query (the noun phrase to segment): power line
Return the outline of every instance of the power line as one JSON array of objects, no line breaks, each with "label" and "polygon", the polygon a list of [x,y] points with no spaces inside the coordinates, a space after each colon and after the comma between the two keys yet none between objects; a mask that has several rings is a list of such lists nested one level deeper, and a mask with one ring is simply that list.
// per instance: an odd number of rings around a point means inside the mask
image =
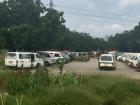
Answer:
[{"label": "power line", "polygon": [[[108,23],[112,23],[112,24],[116,23],[116,22],[121,24],[124,25],[129,25],[127,21],[126,23],[126,20],[113,20],[113,18],[104,18],[100,16],[98,16],[91,14],[82,13],[70,11],[67,11],[68,13],[73,14],[75,15],[67,15],[65,13],[65,16],[67,16],[67,20],[69,18],[70,20],[73,16],[73,18],[78,17],[79,18],[78,21],[82,21],[80,20],[85,21],[89,21],[90,22],[94,20],[94,21],[97,20],[101,22]],[[129,21],[129,23],[135,23],[133,22],[137,23],[139,21],[135,22],[137,21]]]},{"label": "power line", "polygon": [[[125,21],[129,21],[130,24],[130,22],[133,23],[138,23],[138,19],[133,19],[129,17],[129,18],[125,16],[125,19],[122,18],[124,16],[122,14],[118,14],[106,13],[108,14],[107,16],[105,12],[98,12],[98,14],[94,15],[96,14],[92,14],[88,12],[94,12],[90,10],[83,10],[82,8],[82,10],[78,8],[66,7],[67,6],[54,5],[52,0],[49,0],[52,2],[50,4],[54,6],[60,8],[58,7],[63,8],[69,9],[67,10],[69,11],[65,12],[65,14],[69,13],[73,14],[77,16],[80,15],[86,17],[90,18],[89,17],[96,19],[95,18],[98,20],[99,20],[103,21],[107,23],[108,22],[112,22],[113,23],[118,22],[122,24],[122,23],[126,25],[128,23]],[[115,15],[115,17],[112,17],[112,15]],[[98,11],[93,11],[96,12]],[[120,17],[121,16],[121,19]],[[118,20],[115,20],[116,19]],[[119,20],[121,21],[118,21]],[[125,22],[127,23],[124,23]]]},{"label": "power line", "polygon": [[110,13],[106,12],[96,11],[94,9],[94,11],[82,9],[77,8],[69,7],[64,6],[56,5],[56,7],[63,8],[70,10],[72,10],[82,12],[87,12],[85,13],[89,12],[92,13],[90,12],[98,13],[99,16],[105,16],[106,14],[107,17],[111,17],[112,15],[116,17],[121,17],[121,18],[125,17],[125,19],[128,18],[126,19],[133,21],[137,20],[139,19],[133,16],[128,15],[130,16],[127,15],[127,17],[123,14],[117,13]]},{"label": "power line", "polygon": [[54,5],[53,0],[50,0],[49,3],[49,7],[52,8],[53,8]]},{"label": "power line", "polygon": [[[93,21],[100,21],[102,23],[109,23],[113,24],[118,23],[118,24],[120,23],[122,25],[130,25],[128,24],[133,23],[132,27],[134,27],[134,23],[138,23],[138,18],[131,16],[123,18],[124,15],[116,13],[110,13],[94,11],[82,9],[67,7],[65,6],[55,5],[55,8],[59,9],[61,8],[65,9],[65,15],[63,16],[67,16],[66,20],[78,22],[77,21],[87,22],[86,21],[91,23]],[[89,33],[92,35],[98,35],[96,34],[105,35],[109,35],[117,33],[115,32],[111,32],[111,30],[109,31],[108,29],[108,32],[103,31],[99,30],[101,31],[96,30],[98,31],[93,31]],[[92,14],[92,12],[96,13],[97,14]],[[68,13],[72,14],[73,15],[68,15]],[[76,18],[74,17],[78,17],[78,19],[75,19]],[[75,18],[73,19],[71,18]],[[114,16],[116,17],[113,17]]]}]

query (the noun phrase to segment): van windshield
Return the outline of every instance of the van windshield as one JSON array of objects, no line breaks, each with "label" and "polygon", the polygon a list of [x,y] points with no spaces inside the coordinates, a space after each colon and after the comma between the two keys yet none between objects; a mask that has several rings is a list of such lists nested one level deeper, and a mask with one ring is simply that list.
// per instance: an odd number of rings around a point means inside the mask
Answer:
[{"label": "van windshield", "polygon": [[9,59],[16,59],[17,58],[16,53],[7,53],[6,58]]},{"label": "van windshield", "polygon": [[101,61],[112,61],[112,57],[110,56],[101,56]]}]

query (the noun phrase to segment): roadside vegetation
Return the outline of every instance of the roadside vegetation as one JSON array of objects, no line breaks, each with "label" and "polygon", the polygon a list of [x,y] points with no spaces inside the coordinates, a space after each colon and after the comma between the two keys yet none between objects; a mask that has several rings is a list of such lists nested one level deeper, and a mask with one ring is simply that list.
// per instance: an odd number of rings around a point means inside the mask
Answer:
[{"label": "roadside vegetation", "polygon": [[44,67],[36,69],[32,72],[29,70],[22,70],[20,69],[16,71],[14,71],[5,67],[4,66],[4,53],[1,52],[0,54],[2,58],[0,61],[1,62],[0,67],[0,105],[139,105],[140,103],[140,85],[139,81],[129,79],[124,77],[118,76],[113,77],[113,76],[99,74],[93,75],[86,75],[71,73],[63,73],[63,69],[64,65],[63,61],[58,63],[58,67],[60,71],[60,73],[56,74],[52,74],[45,68]]},{"label": "roadside vegetation", "polygon": [[71,73],[59,74],[51,74],[47,72],[48,71],[42,69],[38,69],[35,73],[32,73],[28,71],[21,71],[15,72],[11,71],[2,73],[0,73],[0,104],[5,105],[139,105],[140,103],[140,86],[139,81],[131,80],[127,78],[118,76],[114,77],[113,76],[103,75],[99,74],[90,76],[78,74]]}]

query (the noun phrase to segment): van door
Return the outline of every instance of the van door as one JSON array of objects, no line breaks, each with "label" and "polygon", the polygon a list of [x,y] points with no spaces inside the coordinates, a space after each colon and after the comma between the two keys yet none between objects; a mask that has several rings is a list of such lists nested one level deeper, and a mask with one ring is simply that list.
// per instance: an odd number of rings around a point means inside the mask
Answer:
[{"label": "van door", "polygon": [[31,58],[30,54],[22,54],[23,62],[23,67],[31,67]]},{"label": "van door", "polygon": [[34,54],[30,54],[31,60],[31,66],[34,67],[35,67],[35,55]]},{"label": "van door", "polygon": [[19,57],[18,58],[17,63],[18,61],[17,67],[23,67],[23,61],[22,54],[18,54]]}]

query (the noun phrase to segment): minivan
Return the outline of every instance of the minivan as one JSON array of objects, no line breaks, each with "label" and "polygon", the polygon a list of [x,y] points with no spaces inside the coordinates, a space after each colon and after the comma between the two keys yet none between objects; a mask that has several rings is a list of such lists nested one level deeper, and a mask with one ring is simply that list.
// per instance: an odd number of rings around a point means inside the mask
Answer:
[{"label": "minivan", "polygon": [[116,69],[116,64],[115,57],[111,54],[102,54],[99,59],[99,63],[98,66],[99,64],[99,69],[107,68]]},{"label": "minivan", "polygon": [[42,61],[41,57],[38,53],[26,52],[8,52],[5,57],[5,66],[12,67],[22,68],[20,67],[27,68],[34,67],[43,66],[43,59]]},{"label": "minivan", "polygon": [[60,59],[64,59],[63,54],[61,52],[57,51],[45,51],[48,53],[52,56],[53,56],[55,60],[55,64],[56,62],[57,64]]},{"label": "minivan", "polygon": [[55,57],[46,51],[39,51],[39,54],[41,54],[43,61],[45,66],[49,66],[50,65],[55,64]]},{"label": "minivan", "polygon": [[75,51],[74,60],[85,61],[89,61],[90,60],[90,56],[88,52],[76,52]]}]

